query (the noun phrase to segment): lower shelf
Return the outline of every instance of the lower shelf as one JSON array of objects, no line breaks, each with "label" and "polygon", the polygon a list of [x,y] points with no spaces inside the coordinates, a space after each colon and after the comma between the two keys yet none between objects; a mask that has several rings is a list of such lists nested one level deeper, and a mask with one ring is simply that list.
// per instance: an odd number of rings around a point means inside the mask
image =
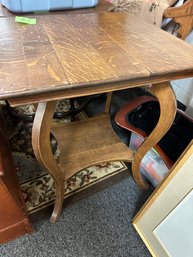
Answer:
[{"label": "lower shelf", "polygon": [[131,162],[133,159],[133,153],[116,135],[111,126],[110,119],[108,114],[101,114],[94,117],[88,119],[76,122],[63,124],[56,124],[52,129],[52,133],[58,142],[58,146],[60,151],[60,161],[59,165],[64,175],[64,179],[67,179],[79,171],[89,166],[104,162],[111,161],[124,161]]}]

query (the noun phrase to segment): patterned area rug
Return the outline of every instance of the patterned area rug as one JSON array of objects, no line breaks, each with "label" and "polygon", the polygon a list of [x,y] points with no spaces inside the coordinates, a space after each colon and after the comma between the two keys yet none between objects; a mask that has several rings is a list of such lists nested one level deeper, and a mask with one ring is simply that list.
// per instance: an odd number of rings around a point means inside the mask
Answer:
[{"label": "patterned area rug", "polygon": [[[9,135],[14,160],[18,176],[22,191],[29,213],[33,213],[52,204],[55,198],[55,194],[52,177],[38,164],[35,158],[31,144],[31,138],[32,122],[26,121],[14,121],[10,118],[8,118],[9,128],[10,128]],[[75,175],[65,183],[65,193],[64,198],[65,198],[105,179],[121,172],[127,169],[127,166],[122,162],[113,162],[109,163],[104,163],[90,167],[81,171]],[[57,111],[67,111],[69,108],[69,100],[63,100],[58,102],[57,107]],[[30,114],[35,111],[35,107],[31,105],[15,109],[15,111]],[[59,158],[59,153],[57,147],[57,143],[54,138],[51,138],[51,144],[55,158]],[[83,113],[79,113],[75,118],[76,120],[85,119],[86,115]],[[70,122],[70,119],[59,119],[55,122]],[[9,117],[8,113],[6,116]]]}]

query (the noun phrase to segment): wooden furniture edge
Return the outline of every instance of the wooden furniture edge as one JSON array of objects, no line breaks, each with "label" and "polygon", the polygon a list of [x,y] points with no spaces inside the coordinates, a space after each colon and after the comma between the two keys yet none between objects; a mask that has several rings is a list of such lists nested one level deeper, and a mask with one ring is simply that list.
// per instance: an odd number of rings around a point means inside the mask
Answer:
[{"label": "wooden furniture edge", "polygon": [[190,33],[193,29],[193,2],[192,0],[188,0],[182,5],[178,7],[171,7],[166,9],[164,13],[164,17],[167,18],[174,18],[172,19],[176,22],[175,23],[179,24],[178,37],[184,40]]},{"label": "wooden furniture edge", "polygon": [[24,218],[24,219],[5,228],[0,230],[0,244],[4,244],[12,240],[14,240],[19,237],[22,236],[27,233],[31,233],[33,232],[33,228],[32,227],[30,223],[29,225],[29,221],[28,218]]}]

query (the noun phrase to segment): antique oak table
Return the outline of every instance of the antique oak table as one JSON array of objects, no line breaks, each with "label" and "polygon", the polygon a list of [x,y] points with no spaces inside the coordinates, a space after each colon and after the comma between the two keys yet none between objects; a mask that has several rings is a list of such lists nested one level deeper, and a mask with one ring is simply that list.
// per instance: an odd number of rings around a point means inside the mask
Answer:
[{"label": "antique oak table", "polygon": [[[32,141],[34,152],[39,163],[45,167],[54,180],[56,192],[55,206],[51,218],[52,223],[56,220],[60,213],[62,207],[64,191],[64,181],[85,167],[102,162],[120,160],[132,163],[132,173],[136,182],[140,187],[146,189],[147,185],[140,174],[140,162],[149,149],[157,143],[170,127],[174,119],[176,111],[176,102],[175,97],[168,81],[193,76],[193,47],[156,27],[147,24],[131,14],[121,13],[98,13],[90,14],[81,14],[49,15],[37,16],[37,25],[24,25],[16,23],[13,18],[1,18],[0,33],[0,99],[6,99],[14,106],[34,103],[38,103],[32,131]],[[118,90],[145,86],[157,98],[160,104],[161,112],[159,121],[155,129],[135,153],[122,143],[112,130],[109,118],[109,112],[112,92]],[[56,100],[95,94],[107,92],[107,100],[104,113],[83,121],[60,125],[52,123],[52,119]],[[60,151],[60,157],[59,164],[54,158],[50,144],[50,131],[57,140]]]}]

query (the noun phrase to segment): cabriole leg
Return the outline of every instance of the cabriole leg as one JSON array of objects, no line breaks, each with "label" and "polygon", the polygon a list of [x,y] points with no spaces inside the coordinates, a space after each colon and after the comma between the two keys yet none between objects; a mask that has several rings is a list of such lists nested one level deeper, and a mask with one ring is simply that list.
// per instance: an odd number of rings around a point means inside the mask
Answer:
[{"label": "cabriole leg", "polygon": [[54,112],[56,101],[52,102],[43,102],[38,104],[38,106],[33,124],[32,133],[32,144],[35,155],[40,164],[45,168],[52,177],[54,181],[56,194],[56,198],[53,212],[50,220],[53,224],[60,214],[62,209],[64,193],[64,178],[63,180],[62,172],[59,167],[52,153],[50,141],[50,133],[52,124],[52,120]]},{"label": "cabriole leg", "polygon": [[160,140],[166,133],[169,129],[173,123],[176,113],[176,99],[172,89],[169,82],[162,82],[164,83],[155,84],[151,86],[149,90],[151,94],[152,94],[158,99],[160,106],[160,115],[159,120],[156,126],[152,132],[146,139],[138,149],[135,154],[134,159],[132,165],[132,172],[135,182],[143,189],[148,189],[148,185],[144,180],[140,172],[140,164],[143,158],[148,151],[157,144]]}]

